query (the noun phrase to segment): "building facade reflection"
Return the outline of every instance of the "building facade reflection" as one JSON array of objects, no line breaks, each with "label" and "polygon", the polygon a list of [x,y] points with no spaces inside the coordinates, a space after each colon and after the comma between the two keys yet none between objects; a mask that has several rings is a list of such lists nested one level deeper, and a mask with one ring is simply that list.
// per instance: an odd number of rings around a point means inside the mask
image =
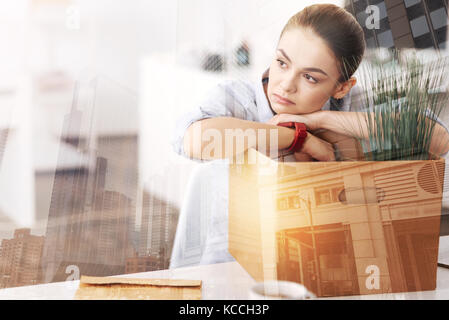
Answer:
[{"label": "building facade reflection", "polygon": [[[83,90],[75,90],[74,103],[70,112],[65,118],[61,139],[69,143],[75,148],[80,162],[71,169],[65,169],[64,165],[66,158],[73,159],[73,154],[66,154],[65,149],[60,148],[55,174],[47,223],[46,236],[41,265],[42,271],[42,282],[47,283],[57,281],[74,280],[80,275],[107,276],[124,273],[126,258],[134,256],[137,249],[135,230],[135,203],[137,195],[137,170],[134,166],[136,162],[136,155],[130,147],[129,140],[124,137],[97,137],[92,128],[92,114],[95,109],[94,99],[97,82],[92,82],[84,100],[78,97],[78,92],[84,93]],[[89,132],[81,133],[81,127],[91,128]],[[87,101],[88,105],[82,106],[82,101]],[[76,278],[69,270],[75,270]],[[137,140],[131,136],[131,141]]]},{"label": "building facade reflection", "polygon": [[[279,163],[275,174],[262,174],[261,165],[233,165],[230,176],[229,250],[241,265],[257,280],[277,279],[299,282],[319,296],[332,296],[430,290],[435,288],[440,225],[442,192],[444,172],[444,160],[430,161],[400,161],[312,163]],[[250,185],[258,185],[250,192]]]},{"label": "building facade reflection", "polygon": [[[448,0],[443,0],[345,0],[345,9],[352,13],[362,27],[364,31],[367,47],[372,48],[416,48],[421,49],[430,48],[438,50],[447,48],[447,43]],[[373,20],[368,17],[375,12],[369,8],[374,5],[379,9],[379,20],[377,27],[371,26],[366,23]]]},{"label": "building facade reflection", "polygon": [[39,236],[31,235],[31,230],[26,228],[27,229],[19,229],[15,230],[13,239],[4,239],[1,241],[0,252],[0,288],[14,287],[18,286],[33,285],[40,283],[40,275],[41,271],[40,267],[40,263],[44,241],[44,236]]}]

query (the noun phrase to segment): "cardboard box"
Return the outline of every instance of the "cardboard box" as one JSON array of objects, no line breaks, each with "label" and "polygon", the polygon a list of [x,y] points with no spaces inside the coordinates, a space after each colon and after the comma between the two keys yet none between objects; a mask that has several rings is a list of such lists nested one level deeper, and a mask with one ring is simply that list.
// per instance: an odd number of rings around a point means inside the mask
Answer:
[{"label": "cardboard box", "polygon": [[385,293],[428,290],[435,289],[444,170],[444,160],[309,162],[276,162],[251,148],[245,156],[245,164],[230,164],[229,197],[229,251],[246,271],[257,281],[279,279],[301,283],[318,296],[331,296]]}]

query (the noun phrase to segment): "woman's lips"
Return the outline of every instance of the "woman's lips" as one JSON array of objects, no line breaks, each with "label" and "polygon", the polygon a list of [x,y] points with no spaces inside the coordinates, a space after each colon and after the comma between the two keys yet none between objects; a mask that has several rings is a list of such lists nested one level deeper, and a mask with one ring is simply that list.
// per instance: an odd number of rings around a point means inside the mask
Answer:
[{"label": "woman's lips", "polygon": [[278,104],[289,105],[294,105],[295,103],[276,94],[273,94],[273,95],[275,102],[280,103]]}]

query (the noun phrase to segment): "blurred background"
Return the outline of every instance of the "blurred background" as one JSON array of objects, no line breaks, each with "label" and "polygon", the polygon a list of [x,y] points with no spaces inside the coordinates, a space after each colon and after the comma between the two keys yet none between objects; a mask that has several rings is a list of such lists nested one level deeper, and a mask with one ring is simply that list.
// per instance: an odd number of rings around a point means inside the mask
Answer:
[{"label": "blurred background", "polygon": [[[197,164],[174,153],[170,144],[176,117],[188,110],[216,84],[226,79],[258,80],[270,63],[281,29],[291,16],[311,3],[334,3],[348,9],[363,26],[369,48],[416,48],[426,57],[447,56],[447,0],[386,0],[299,1],[249,0],[174,0],[160,1],[76,0],[0,0],[0,288],[78,279],[80,274],[101,276],[164,269],[168,267],[180,208],[190,174]],[[369,16],[365,9],[374,4],[379,10],[379,27],[372,30],[366,23]],[[390,60],[388,53],[378,59]]]}]

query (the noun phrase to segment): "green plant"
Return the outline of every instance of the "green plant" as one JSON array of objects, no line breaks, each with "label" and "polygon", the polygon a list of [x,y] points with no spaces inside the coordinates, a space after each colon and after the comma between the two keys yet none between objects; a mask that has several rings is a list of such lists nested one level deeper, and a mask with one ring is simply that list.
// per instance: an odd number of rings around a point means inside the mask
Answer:
[{"label": "green plant", "polygon": [[406,56],[395,50],[389,63],[367,62],[361,70],[364,90],[364,109],[359,118],[360,132],[365,131],[365,139],[358,138],[365,147],[365,160],[409,160],[428,159],[434,157],[430,152],[430,144],[436,123],[435,119],[440,116],[443,109],[447,104],[447,96],[442,88],[447,64],[447,58],[442,58],[427,62],[422,62],[415,54]]}]

